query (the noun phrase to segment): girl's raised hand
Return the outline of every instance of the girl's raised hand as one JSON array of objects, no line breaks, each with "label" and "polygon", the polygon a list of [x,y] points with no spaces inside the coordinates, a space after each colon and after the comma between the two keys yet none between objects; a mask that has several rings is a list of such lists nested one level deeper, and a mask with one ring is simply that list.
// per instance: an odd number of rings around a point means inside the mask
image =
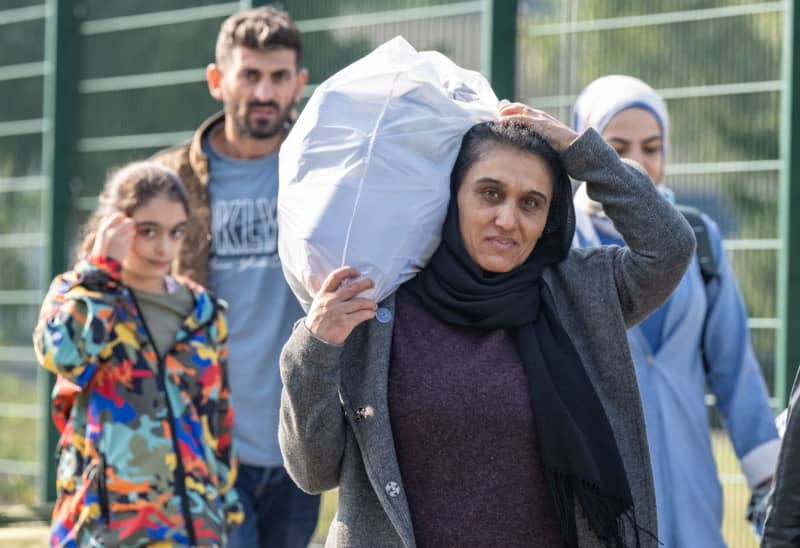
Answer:
[{"label": "girl's raised hand", "polygon": [[114,259],[120,262],[124,261],[133,244],[133,240],[135,235],[135,223],[132,218],[125,216],[122,212],[118,212],[101,220],[98,227],[92,251],[92,255],[103,255]]},{"label": "girl's raised hand", "polygon": [[358,279],[359,274],[354,268],[345,266],[333,271],[323,282],[312,303],[308,314],[304,321],[308,329],[318,338],[326,342],[334,344],[342,344],[357,325],[374,317],[377,309],[376,303],[372,300],[356,297],[362,292],[373,287],[374,283],[368,278]]}]

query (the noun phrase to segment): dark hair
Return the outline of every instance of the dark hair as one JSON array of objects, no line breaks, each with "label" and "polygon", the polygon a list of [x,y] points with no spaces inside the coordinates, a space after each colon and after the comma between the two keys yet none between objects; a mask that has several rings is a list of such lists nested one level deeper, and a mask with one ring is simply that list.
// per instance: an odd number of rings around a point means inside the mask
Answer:
[{"label": "dark hair", "polygon": [[[552,233],[560,228],[560,221],[563,217],[562,208],[566,198],[571,200],[571,183],[558,153],[547,143],[545,139],[532,128],[531,124],[522,118],[510,117],[499,120],[480,123],[471,127],[463,137],[460,150],[451,173],[451,193],[455,196],[466,173],[472,165],[498,147],[504,147],[531,154],[543,159],[548,167],[553,180],[553,195],[544,234]],[[570,195],[565,197],[564,192]]]},{"label": "dark hair", "polygon": [[78,260],[88,256],[92,251],[100,221],[118,211],[129,217],[138,209],[157,196],[162,195],[182,205],[188,217],[191,212],[190,202],[187,190],[174,171],[156,162],[150,161],[128,163],[111,172],[98,199],[98,206],[82,228],[82,236],[77,251]]},{"label": "dark hair", "polygon": [[235,13],[226,19],[221,26],[217,39],[215,53],[217,66],[224,67],[229,62],[232,50],[238,46],[261,51],[268,51],[281,48],[291,49],[295,52],[297,67],[301,65],[303,48],[300,32],[295,24],[286,12],[271,6],[265,6]]}]

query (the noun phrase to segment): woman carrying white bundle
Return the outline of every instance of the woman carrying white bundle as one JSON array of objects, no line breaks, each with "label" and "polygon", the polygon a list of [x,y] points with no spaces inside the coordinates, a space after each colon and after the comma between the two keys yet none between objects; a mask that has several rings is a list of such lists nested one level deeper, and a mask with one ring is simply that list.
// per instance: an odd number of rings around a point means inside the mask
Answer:
[{"label": "woman carrying white bundle", "polygon": [[[358,296],[373,285],[348,266],[334,271],[323,283],[304,321],[298,323],[281,356],[284,386],[279,437],[288,472],[309,493],[339,487],[339,508],[328,535],[328,546],[368,547],[417,546],[657,546],[655,502],[642,410],[624,331],[662,303],[682,276],[695,248],[691,229],[678,212],[658,194],[644,172],[623,162],[593,129],[579,135],[543,112],[515,103],[504,108],[502,120],[478,124],[466,133],[451,177],[451,198],[439,248],[423,271],[380,304]],[[630,249],[598,248],[587,251],[569,250],[575,226],[568,174],[590,182],[590,193],[606,207],[630,242]]]}]

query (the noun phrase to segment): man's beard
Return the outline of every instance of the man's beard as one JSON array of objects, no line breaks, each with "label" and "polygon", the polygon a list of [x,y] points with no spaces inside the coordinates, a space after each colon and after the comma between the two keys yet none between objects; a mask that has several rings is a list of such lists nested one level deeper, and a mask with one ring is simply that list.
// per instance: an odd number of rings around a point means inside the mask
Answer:
[{"label": "man's beard", "polygon": [[[243,116],[237,114],[233,116],[235,128],[238,135],[257,139],[269,139],[280,133],[288,127],[288,122],[294,105],[293,101],[282,110],[278,103],[273,101],[261,102],[251,101],[247,106],[247,108]],[[252,109],[262,107],[271,107],[278,113],[274,121],[264,120],[251,121],[251,115]]]}]

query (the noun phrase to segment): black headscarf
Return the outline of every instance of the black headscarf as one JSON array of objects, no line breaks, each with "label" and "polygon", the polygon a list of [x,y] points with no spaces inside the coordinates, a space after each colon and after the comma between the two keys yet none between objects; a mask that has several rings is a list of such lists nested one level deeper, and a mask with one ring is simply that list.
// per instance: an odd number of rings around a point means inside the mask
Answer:
[{"label": "black headscarf", "polygon": [[[568,335],[560,323],[553,299],[541,278],[542,271],[566,259],[573,236],[575,220],[569,179],[555,152],[522,121],[505,120],[500,122],[488,122],[472,128],[465,137],[451,184],[451,198],[440,245],[429,263],[407,286],[430,312],[441,320],[452,324],[488,329],[509,329],[526,372],[545,478],[552,498],[564,541],[569,547],[578,547],[574,500],[578,498],[591,528],[607,546],[624,546],[625,521],[633,524],[638,545],[638,528],[635,523],[632,497],[623,462],[604,408]],[[528,133],[522,141],[537,140],[536,153],[540,156],[543,144],[554,182],[554,192],[544,233],[525,262],[507,273],[490,273],[482,270],[468,254],[460,232],[457,194],[459,181],[470,162],[465,166],[462,158],[479,140],[488,138],[501,146],[521,146],[514,139],[513,133]],[[504,142],[503,134],[512,133],[512,142]],[[491,155],[491,147],[483,146],[483,153]],[[503,123],[513,127],[497,130]]]}]

